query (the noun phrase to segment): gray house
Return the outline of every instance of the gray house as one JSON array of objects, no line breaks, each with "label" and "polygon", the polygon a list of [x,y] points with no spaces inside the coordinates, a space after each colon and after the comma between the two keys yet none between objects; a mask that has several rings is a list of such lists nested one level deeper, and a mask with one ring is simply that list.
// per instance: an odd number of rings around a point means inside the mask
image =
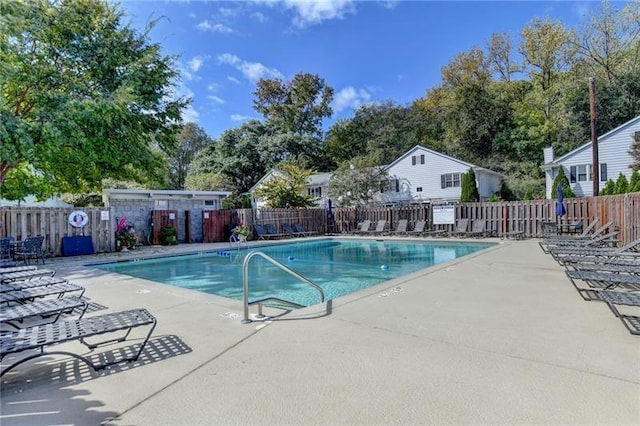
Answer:
[{"label": "gray house", "polygon": [[[640,115],[601,136],[598,139],[599,181],[599,189],[602,189],[608,180],[616,180],[621,173],[629,179],[632,173],[630,166],[634,161],[629,152],[632,144],[636,137],[640,137]],[[562,167],[576,196],[580,197],[593,195],[592,146],[590,141],[578,148],[558,158],[554,158],[553,147],[544,148],[544,164],[541,168],[545,171],[546,197],[551,198],[553,181],[558,174],[558,169]]]}]

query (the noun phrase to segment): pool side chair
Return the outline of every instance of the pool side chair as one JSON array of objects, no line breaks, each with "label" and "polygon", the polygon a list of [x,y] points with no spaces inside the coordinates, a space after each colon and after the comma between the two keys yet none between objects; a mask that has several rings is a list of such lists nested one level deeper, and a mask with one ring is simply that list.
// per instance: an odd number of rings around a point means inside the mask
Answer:
[{"label": "pool side chair", "polygon": [[369,234],[379,235],[384,233],[385,231],[387,221],[385,220],[379,220],[376,224],[375,228],[372,230],[368,231]]},{"label": "pool side chair", "polygon": [[45,262],[43,246],[44,240],[44,236],[34,236],[32,237],[27,237],[22,243],[19,249],[14,252],[14,257],[17,259],[22,259],[25,265],[29,265],[32,258],[36,260],[40,259],[44,265]]},{"label": "pool side chair", "polygon": [[287,236],[287,234],[281,233],[278,231],[274,225],[269,223],[264,225],[263,224],[264,228],[269,236],[275,238],[281,238]]},{"label": "pool side chair", "polygon": [[484,220],[478,219],[473,222],[471,230],[463,233],[462,234],[467,236],[474,237],[481,237],[485,235],[486,233],[486,221]]},{"label": "pool side chair", "polygon": [[456,224],[455,228],[453,232],[454,235],[458,236],[466,234],[468,226],[469,220],[470,219],[464,218],[463,219],[459,219],[456,223]]},{"label": "pool side chair", "polygon": [[63,314],[73,314],[74,310],[80,311],[78,318],[82,318],[87,310],[88,304],[84,299],[76,297],[69,297],[65,298],[60,298],[46,299],[24,304],[19,304],[7,307],[3,307],[0,311],[0,323],[18,329],[23,328],[27,318],[40,317],[37,324],[53,323],[59,320]]},{"label": "pool side chair", "polygon": [[[138,360],[157,324],[156,318],[145,309],[130,310],[77,319],[67,319],[47,324],[32,326],[9,332],[3,333],[0,345],[0,360],[8,355],[12,355],[31,350],[37,350],[38,352],[16,360],[0,372],[0,377],[16,367],[39,356],[60,355],[71,356],[84,362],[96,371],[124,362],[133,362]],[[145,337],[141,339],[137,351],[127,351],[128,355],[101,363],[96,363],[88,356],[69,351],[59,350],[48,351],[47,348],[66,342],[78,341],[90,349],[94,349],[105,344],[126,341],[133,329],[145,326],[149,328]],[[93,340],[99,336],[104,336],[103,340],[90,343],[87,339]],[[113,332],[122,332],[124,336],[113,338]]]},{"label": "pool side chair", "polygon": [[357,230],[356,228],[356,234],[360,234],[367,233],[370,231],[371,223],[371,221],[369,220],[364,220],[359,226]]},{"label": "pool side chair", "polygon": [[283,227],[284,234],[286,234],[286,236],[293,237],[299,236],[295,229],[294,228],[290,223],[283,223],[282,227]]},{"label": "pool side chair", "polygon": [[395,229],[392,233],[395,235],[403,235],[407,233],[408,221],[407,219],[399,219]]},{"label": "pool side chair", "polygon": [[258,240],[266,240],[271,238],[271,234],[267,231],[263,225],[259,224],[254,224],[254,229],[258,237]]},{"label": "pool side chair", "polygon": [[425,230],[426,222],[427,221],[422,220],[418,220],[414,225],[413,229],[407,232],[408,235],[413,235],[418,236],[423,234]]},{"label": "pool side chair", "polygon": [[[576,288],[583,299],[588,300],[598,300],[597,290],[609,290],[621,288],[628,291],[640,292],[640,275],[612,272],[586,271],[569,270],[564,271],[574,287]],[[590,288],[584,288],[577,285],[578,280],[582,281],[587,284]]]},{"label": "pool side chair", "polygon": [[617,305],[623,305],[636,307],[640,307],[640,295],[636,292],[624,292],[605,290],[599,291],[599,295],[607,304],[616,317],[618,317],[630,333],[636,335],[640,335],[640,316],[632,315],[620,312],[616,306]]},{"label": "pool side chair", "polygon": [[48,285],[26,288],[15,290],[0,292],[0,304],[25,303],[31,302],[41,298],[50,297],[62,298],[68,294],[66,293],[78,292],[77,297],[83,297],[86,288],[70,283],[66,282]]},{"label": "pool side chair", "polygon": [[310,236],[316,234],[316,232],[314,231],[310,231],[305,229],[303,225],[297,223],[293,225],[295,227],[294,228],[299,235],[306,236]]}]

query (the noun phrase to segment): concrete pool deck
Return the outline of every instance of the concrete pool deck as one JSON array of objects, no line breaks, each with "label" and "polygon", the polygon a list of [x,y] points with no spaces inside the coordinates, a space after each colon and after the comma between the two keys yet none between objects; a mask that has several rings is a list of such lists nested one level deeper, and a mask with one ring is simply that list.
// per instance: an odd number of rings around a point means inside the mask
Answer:
[{"label": "concrete pool deck", "polygon": [[[108,258],[227,248],[226,244],[189,245],[79,258],[56,258],[44,265],[86,288],[86,296],[111,311],[145,307],[158,319],[158,325],[140,360],[96,372],[74,358],[44,356],[24,364],[2,377],[0,422],[3,426],[68,424],[89,425],[338,424],[534,424],[640,424],[640,337],[631,335],[603,303],[584,301],[570,283],[561,267],[541,251],[535,239],[520,241],[499,241],[495,247],[352,294],[263,322],[240,324],[243,308],[240,302],[93,269],[82,265]],[[71,342],[63,347],[87,354],[85,347]],[[112,346],[103,346],[95,352],[109,352]]]}]

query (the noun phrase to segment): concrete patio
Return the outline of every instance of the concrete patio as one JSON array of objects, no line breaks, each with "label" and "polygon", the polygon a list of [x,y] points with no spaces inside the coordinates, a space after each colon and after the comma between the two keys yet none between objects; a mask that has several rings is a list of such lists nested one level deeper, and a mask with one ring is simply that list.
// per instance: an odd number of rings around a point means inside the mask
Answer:
[{"label": "concrete patio", "polygon": [[[603,303],[583,301],[566,277],[562,268],[540,250],[536,240],[498,241],[496,247],[440,265],[341,298],[266,321],[241,325],[242,304],[236,301],[87,268],[88,257],[51,259],[45,266],[87,288],[86,296],[111,311],[145,307],[158,318],[158,325],[140,361],[96,372],[77,360],[63,357],[42,357],[22,365],[2,377],[0,422],[3,426],[68,424],[91,425],[336,424],[640,424],[640,337],[631,335]],[[207,244],[145,249],[128,253],[92,256],[91,261],[173,252],[204,251],[228,245]],[[85,347],[71,342],[64,347],[87,354]],[[108,353],[110,345],[95,350]]]}]

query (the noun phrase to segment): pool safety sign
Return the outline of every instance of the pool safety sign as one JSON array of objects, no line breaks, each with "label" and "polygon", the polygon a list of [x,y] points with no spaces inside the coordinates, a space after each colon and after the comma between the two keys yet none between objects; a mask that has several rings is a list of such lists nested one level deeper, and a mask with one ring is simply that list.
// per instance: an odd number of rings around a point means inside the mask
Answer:
[{"label": "pool safety sign", "polygon": [[442,205],[438,206],[433,206],[433,222],[435,225],[442,224],[455,224],[455,206],[451,205]]}]

